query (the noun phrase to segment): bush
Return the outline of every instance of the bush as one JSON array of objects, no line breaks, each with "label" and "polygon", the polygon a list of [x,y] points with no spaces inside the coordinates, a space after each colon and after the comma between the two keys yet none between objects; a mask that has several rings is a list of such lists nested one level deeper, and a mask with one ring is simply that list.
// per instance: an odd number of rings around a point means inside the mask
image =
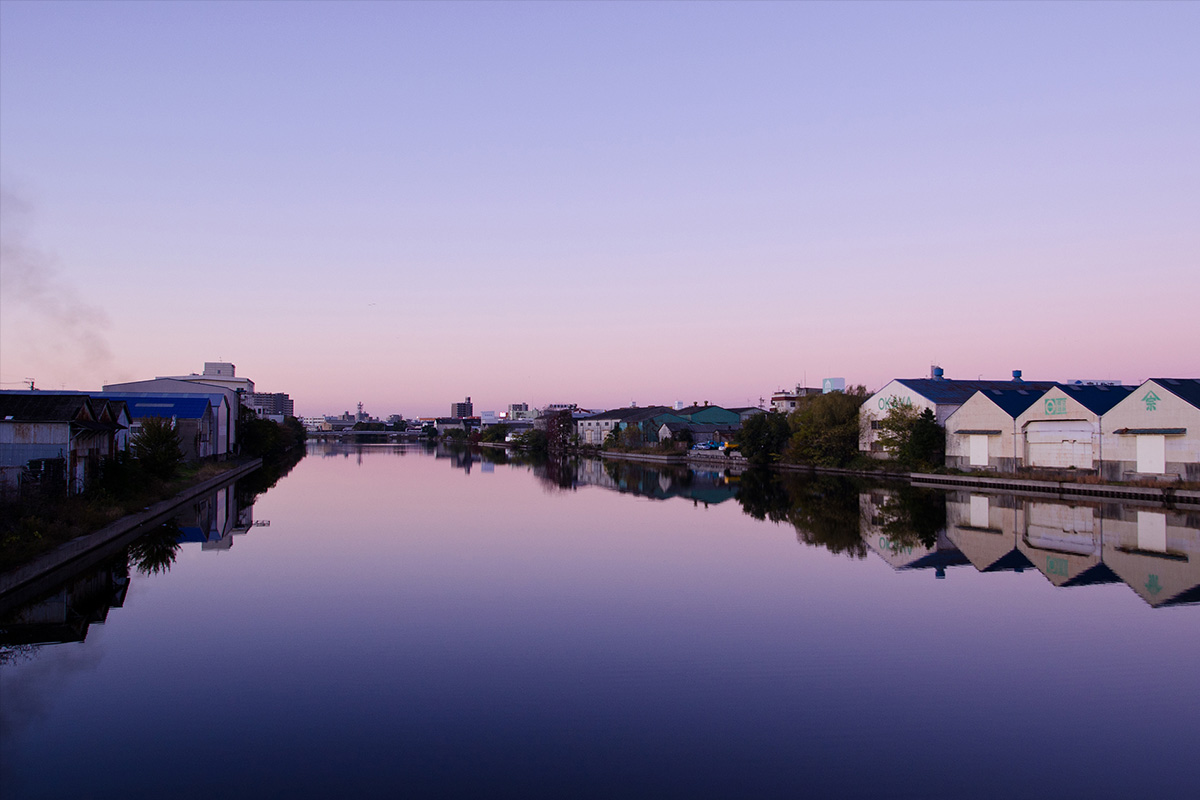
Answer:
[{"label": "bush", "polygon": [[172,479],[184,459],[179,436],[174,422],[168,419],[155,417],[149,417],[142,420],[141,429],[134,437],[132,443],[133,451],[143,470],[149,475],[165,480]]}]

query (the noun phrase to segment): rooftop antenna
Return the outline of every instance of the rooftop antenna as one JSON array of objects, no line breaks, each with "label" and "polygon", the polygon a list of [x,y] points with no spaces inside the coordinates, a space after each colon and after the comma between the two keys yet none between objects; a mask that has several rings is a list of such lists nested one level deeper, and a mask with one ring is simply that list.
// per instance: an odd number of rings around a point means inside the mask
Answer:
[{"label": "rooftop antenna", "polygon": [[35,382],[35,378],[25,378],[24,381],[28,383],[30,392],[36,390]]}]

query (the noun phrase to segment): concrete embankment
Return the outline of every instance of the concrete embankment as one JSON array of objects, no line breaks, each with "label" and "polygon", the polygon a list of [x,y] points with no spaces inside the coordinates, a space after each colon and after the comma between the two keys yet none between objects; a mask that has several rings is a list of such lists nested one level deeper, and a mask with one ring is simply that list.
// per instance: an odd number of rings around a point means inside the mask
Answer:
[{"label": "concrete embankment", "polygon": [[[1200,506],[1200,491],[1176,489],[1169,484],[1151,487],[1143,487],[1112,484],[1088,484],[1003,478],[896,472],[880,470],[862,470],[783,463],[776,463],[767,468],[783,472],[799,472],[865,478],[873,480],[906,480],[916,485],[953,489],[971,488],[1010,493],[1058,496],[1064,499],[1111,498],[1159,504]],[[606,460],[629,461],[658,464],[729,469],[736,475],[751,466],[742,455],[715,451],[689,451],[685,454],[628,453],[616,451],[602,451],[592,454]],[[494,447],[506,447],[500,444],[490,444]]]},{"label": "concrete embankment", "polygon": [[941,488],[972,489],[1052,495],[1062,498],[1086,499],[1099,497],[1181,505],[1200,505],[1200,491],[1176,489],[1168,484],[1161,486],[1148,487],[1105,484],[1092,484],[983,477],[912,473],[908,477],[914,484]]},{"label": "concrete embankment", "polygon": [[127,516],[95,532],[78,537],[34,558],[29,562],[0,575],[0,597],[5,607],[21,602],[23,598],[53,587],[57,575],[96,563],[112,554],[149,529],[169,519],[179,507],[190,501],[224,487],[239,478],[261,467],[262,459],[255,459],[186,489],[173,497],[156,503],[142,511]]}]

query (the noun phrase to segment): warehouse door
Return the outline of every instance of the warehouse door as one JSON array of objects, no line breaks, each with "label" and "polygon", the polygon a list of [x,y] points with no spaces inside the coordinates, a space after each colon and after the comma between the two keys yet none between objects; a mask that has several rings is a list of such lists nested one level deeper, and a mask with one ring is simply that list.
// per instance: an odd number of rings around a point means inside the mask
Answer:
[{"label": "warehouse door", "polygon": [[969,436],[970,448],[970,466],[988,466],[988,435],[973,434]]},{"label": "warehouse door", "polygon": [[1029,423],[1025,430],[1027,447],[1028,466],[1091,469],[1093,465],[1092,441],[1093,427],[1088,421],[1038,421]]},{"label": "warehouse door", "polygon": [[1137,444],[1137,473],[1163,474],[1165,470],[1165,436],[1161,434],[1145,434],[1136,436]]}]

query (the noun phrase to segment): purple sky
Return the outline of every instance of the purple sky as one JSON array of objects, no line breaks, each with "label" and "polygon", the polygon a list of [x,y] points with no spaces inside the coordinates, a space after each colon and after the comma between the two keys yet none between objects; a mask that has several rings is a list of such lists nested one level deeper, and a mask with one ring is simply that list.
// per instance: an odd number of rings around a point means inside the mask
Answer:
[{"label": "purple sky", "polygon": [[101,383],[201,370],[204,360],[230,360],[263,391],[289,391],[301,415],[346,411],[361,399],[371,413],[439,414],[467,394],[480,410],[567,401],[595,407],[700,400],[740,406],[783,386],[837,375],[875,389],[892,377],[925,376],[934,360],[952,377],[1113,378],[1134,382],[1153,375],[1200,375],[1200,4],[774,3],[57,3],[0,2],[0,229],[0,384],[13,389],[30,376],[45,388],[97,388]]}]

